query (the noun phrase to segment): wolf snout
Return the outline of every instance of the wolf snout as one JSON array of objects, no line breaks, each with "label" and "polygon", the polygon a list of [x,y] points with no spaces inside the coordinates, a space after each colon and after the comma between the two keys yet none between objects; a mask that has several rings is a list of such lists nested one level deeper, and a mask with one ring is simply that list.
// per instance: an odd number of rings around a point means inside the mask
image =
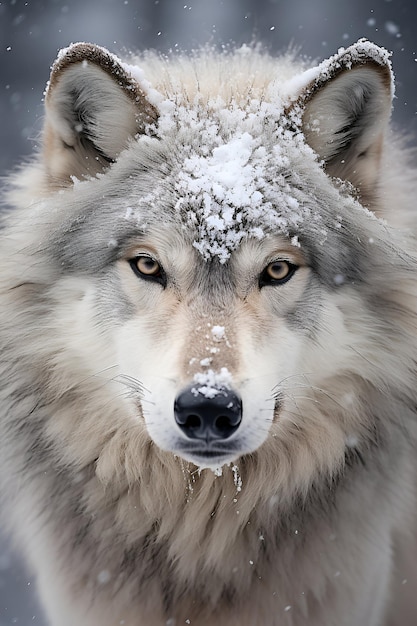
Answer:
[{"label": "wolf snout", "polygon": [[238,429],[242,419],[242,400],[233,390],[211,388],[208,396],[201,393],[193,387],[188,387],[177,395],[174,405],[175,421],[188,439],[202,440],[208,442],[215,440],[226,440]]}]

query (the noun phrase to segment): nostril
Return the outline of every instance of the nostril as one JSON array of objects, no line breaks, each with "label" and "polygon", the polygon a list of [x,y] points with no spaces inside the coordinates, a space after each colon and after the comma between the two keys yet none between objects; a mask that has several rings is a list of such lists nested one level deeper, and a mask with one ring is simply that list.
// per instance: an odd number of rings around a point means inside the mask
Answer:
[{"label": "nostril", "polygon": [[234,425],[231,420],[229,416],[221,415],[215,419],[214,426],[217,431],[225,433],[229,431]]},{"label": "nostril", "polygon": [[183,424],[180,420],[176,420],[179,425],[191,430],[193,429],[196,430],[201,428],[202,426],[202,421],[200,417],[200,416],[192,414],[188,415],[184,415],[182,419],[186,418]]},{"label": "nostril", "polygon": [[209,398],[197,393],[191,388],[187,388],[177,396],[174,406],[174,411],[176,422],[182,431],[188,438],[208,441],[212,440],[227,439],[236,431],[240,424],[242,417],[242,403],[240,397],[232,390],[219,389],[217,394],[213,397]]}]

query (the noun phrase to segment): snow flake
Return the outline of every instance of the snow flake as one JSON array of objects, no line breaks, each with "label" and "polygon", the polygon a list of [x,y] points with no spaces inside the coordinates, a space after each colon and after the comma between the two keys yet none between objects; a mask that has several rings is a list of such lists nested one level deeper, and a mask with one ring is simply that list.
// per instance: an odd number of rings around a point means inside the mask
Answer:
[{"label": "snow flake", "polygon": [[111,579],[111,575],[109,571],[107,570],[101,570],[97,576],[97,582],[100,584],[104,584],[108,583]]},{"label": "snow flake", "polygon": [[355,448],[357,447],[359,443],[359,439],[357,435],[351,434],[347,436],[345,440],[345,443],[348,448]]},{"label": "snow flake", "polygon": [[335,284],[336,285],[340,286],[340,285],[344,284],[345,280],[345,276],[341,274],[336,274],[335,276],[334,274],[333,280]]},{"label": "snow flake", "polygon": [[233,473],[234,482],[236,489],[237,492],[241,492],[243,484],[242,479],[239,473],[239,468],[235,465],[231,465],[231,469]]},{"label": "snow flake", "polygon": [[385,24],[385,29],[389,34],[398,36],[400,31],[400,30],[397,24],[392,21],[386,21]]},{"label": "snow flake", "polygon": [[214,325],[211,330],[211,333],[215,341],[221,341],[225,336],[225,330],[224,326],[216,325]]}]

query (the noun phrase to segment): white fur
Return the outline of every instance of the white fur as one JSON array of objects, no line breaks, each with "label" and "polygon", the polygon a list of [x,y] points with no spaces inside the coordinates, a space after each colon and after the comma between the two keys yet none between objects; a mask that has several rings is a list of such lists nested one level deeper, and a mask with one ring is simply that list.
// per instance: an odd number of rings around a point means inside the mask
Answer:
[{"label": "white fur", "polygon": [[[226,56],[203,50],[192,59],[143,56],[138,71],[97,47],[81,43],[64,51],[54,66],[48,91],[44,149],[40,159],[17,176],[8,194],[16,209],[5,219],[0,248],[0,372],[1,378],[0,471],[5,517],[37,578],[42,603],[52,626],[178,626],[185,623],[213,626],[414,626],[414,617],[390,600],[397,577],[412,579],[416,572],[398,558],[414,531],[417,277],[414,205],[416,174],[399,148],[388,140],[387,117],[392,102],[388,56],[370,44],[359,43],[299,77],[306,64],[245,48]],[[188,438],[174,421],[174,399],[184,389],[210,373],[221,388],[232,389],[242,398],[243,418],[223,456],[200,461],[183,447]],[[200,200],[225,195],[221,167],[210,179],[190,167],[187,176],[196,183],[189,198],[179,197],[184,166],[210,158],[220,146],[227,146],[227,162],[233,161],[230,148],[248,137],[248,153],[239,163],[247,176],[242,194],[205,215]],[[228,231],[212,239],[224,255],[201,248],[203,227],[233,214],[235,229],[241,211],[254,237],[228,240]],[[136,275],[130,262],[143,253],[153,257],[168,277],[166,284]],[[262,284],[265,268],[279,259],[298,268],[286,284]],[[255,216],[244,196],[245,189],[266,209]],[[366,82],[371,98],[364,102],[357,88]],[[77,130],[77,116],[84,115],[86,126]]]}]

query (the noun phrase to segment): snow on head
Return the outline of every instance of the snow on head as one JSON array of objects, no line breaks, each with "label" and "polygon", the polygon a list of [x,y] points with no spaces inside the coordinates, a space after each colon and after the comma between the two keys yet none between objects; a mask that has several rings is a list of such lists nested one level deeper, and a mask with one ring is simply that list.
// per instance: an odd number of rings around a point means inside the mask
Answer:
[{"label": "snow on head", "polygon": [[[211,105],[210,117],[199,119],[197,136],[198,150],[192,150],[183,161],[175,188],[179,197],[176,207],[188,224],[198,231],[193,244],[206,260],[216,255],[223,264],[244,239],[250,237],[261,239],[272,230],[286,233],[301,221],[303,212],[296,192],[287,179],[286,171],[290,164],[290,142],[300,150],[300,141],[294,141],[294,133],[285,132],[282,124],[280,103],[270,104],[252,99],[245,108],[239,107],[232,102],[227,105],[217,99],[215,108]],[[312,159],[312,153],[304,143],[303,148]]]},{"label": "snow on head", "polygon": [[[321,219],[314,207],[314,184],[309,194],[299,178],[301,169],[310,173],[320,169],[317,156],[305,140],[302,121],[305,104],[318,88],[339,72],[370,58],[379,65],[389,65],[389,53],[363,39],[348,48],[339,50],[337,54],[315,67],[278,78],[279,74],[268,76],[259,88],[251,88],[256,73],[247,80],[243,74],[241,90],[234,76],[229,79],[234,83],[227,89],[221,79],[216,94],[211,87],[219,82],[206,80],[203,70],[192,66],[198,87],[195,91],[182,90],[180,80],[172,82],[173,87],[152,101],[160,114],[149,134],[164,142],[172,156],[170,186],[164,184],[142,200],[143,205],[153,204],[152,193],[158,201],[175,191],[174,212],[190,234],[192,244],[206,261],[216,257],[221,263],[225,262],[246,238],[263,239],[273,233],[287,236],[294,245],[299,246],[298,234],[303,223],[316,226],[321,241],[325,231],[319,223]],[[172,194],[167,201],[172,207]]]},{"label": "snow on head", "polygon": [[[394,79],[390,59],[390,54],[387,50],[372,43],[364,39],[361,39],[353,45],[347,48],[339,48],[337,53],[316,66],[296,75],[284,83],[280,88],[280,93],[282,100],[288,104],[297,100],[303,92],[307,97],[318,87],[340,71],[344,69],[351,69],[353,64],[361,62],[364,58],[371,59],[379,65],[388,66],[391,74],[391,92],[394,93]],[[269,91],[273,92],[273,85]]]}]

